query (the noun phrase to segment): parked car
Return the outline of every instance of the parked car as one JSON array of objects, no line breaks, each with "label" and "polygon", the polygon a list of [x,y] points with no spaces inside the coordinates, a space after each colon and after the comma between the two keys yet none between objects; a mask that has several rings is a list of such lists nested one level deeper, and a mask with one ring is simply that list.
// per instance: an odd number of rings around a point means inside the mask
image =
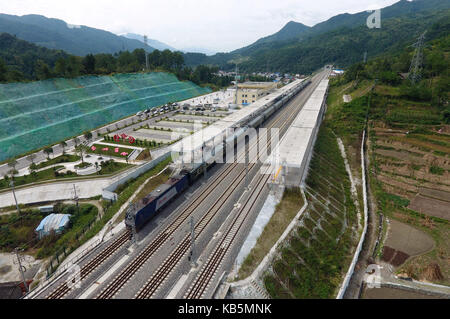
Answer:
[{"label": "parked car", "polygon": [[138,116],[142,116],[144,113],[141,111],[140,111],[135,115]]}]

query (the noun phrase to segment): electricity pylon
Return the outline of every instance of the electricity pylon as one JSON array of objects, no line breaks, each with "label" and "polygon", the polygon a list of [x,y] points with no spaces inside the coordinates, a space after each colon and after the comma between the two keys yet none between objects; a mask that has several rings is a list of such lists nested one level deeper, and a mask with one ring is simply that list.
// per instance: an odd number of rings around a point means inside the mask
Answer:
[{"label": "electricity pylon", "polygon": [[415,84],[421,79],[421,74],[423,62],[423,50],[426,31],[418,38],[418,41],[412,46],[416,48],[416,49],[412,60],[409,72],[409,78],[412,83]]}]

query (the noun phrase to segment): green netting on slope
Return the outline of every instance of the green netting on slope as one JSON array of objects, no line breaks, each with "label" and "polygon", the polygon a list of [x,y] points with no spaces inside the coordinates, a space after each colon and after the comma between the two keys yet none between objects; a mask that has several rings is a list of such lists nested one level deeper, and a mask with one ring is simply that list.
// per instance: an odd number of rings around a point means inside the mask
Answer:
[{"label": "green netting on slope", "polygon": [[165,73],[150,73],[146,74],[124,74],[112,76],[91,76],[72,79],[58,79],[29,83],[17,83],[0,85],[0,161],[13,157],[18,155],[65,139],[133,114],[141,110],[171,102],[179,101],[210,92],[208,88],[202,88],[190,82],[181,82],[173,75]]}]

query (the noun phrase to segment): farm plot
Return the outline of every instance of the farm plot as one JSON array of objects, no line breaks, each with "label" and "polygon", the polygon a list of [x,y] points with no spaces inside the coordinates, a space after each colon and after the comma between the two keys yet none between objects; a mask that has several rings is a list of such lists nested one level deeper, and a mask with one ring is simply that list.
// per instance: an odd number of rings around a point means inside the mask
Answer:
[{"label": "farm plot", "polygon": [[439,299],[444,297],[424,294],[417,292],[400,289],[385,287],[374,289],[366,289],[363,296],[363,299]]},{"label": "farm plot", "polygon": [[395,220],[390,221],[389,232],[385,244],[383,254],[383,260],[397,267],[402,265],[410,256],[418,256],[432,250],[435,245],[434,240],[427,234],[413,227]]},{"label": "farm plot", "polygon": [[[417,280],[424,280],[435,283],[448,284],[450,279],[450,268],[448,264],[450,233],[447,221],[450,219],[450,174],[450,136],[443,133],[445,126],[439,123],[434,112],[430,112],[430,106],[407,106],[409,102],[403,101],[394,107],[399,110],[390,113],[386,121],[372,121],[371,136],[372,188],[377,201],[378,210],[392,220],[387,240],[380,256],[383,261],[388,262],[397,267],[397,272],[404,274]],[[386,113],[386,106],[381,104],[374,107],[380,109],[372,111]]]},{"label": "farm plot", "polygon": [[410,209],[414,210],[427,215],[445,219],[450,221],[450,202],[427,197],[421,195],[417,195],[413,200],[409,206]]}]

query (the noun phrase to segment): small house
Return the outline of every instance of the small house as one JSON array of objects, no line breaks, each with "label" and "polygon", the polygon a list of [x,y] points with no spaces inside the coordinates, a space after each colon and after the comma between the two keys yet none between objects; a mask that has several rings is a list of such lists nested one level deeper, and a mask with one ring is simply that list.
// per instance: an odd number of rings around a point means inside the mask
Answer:
[{"label": "small house", "polygon": [[70,215],[66,214],[50,214],[43,219],[35,230],[37,234],[39,239],[40,239],[48,235],[52,232],[59,234],[63,232],[69,225],[70,221]]}]

